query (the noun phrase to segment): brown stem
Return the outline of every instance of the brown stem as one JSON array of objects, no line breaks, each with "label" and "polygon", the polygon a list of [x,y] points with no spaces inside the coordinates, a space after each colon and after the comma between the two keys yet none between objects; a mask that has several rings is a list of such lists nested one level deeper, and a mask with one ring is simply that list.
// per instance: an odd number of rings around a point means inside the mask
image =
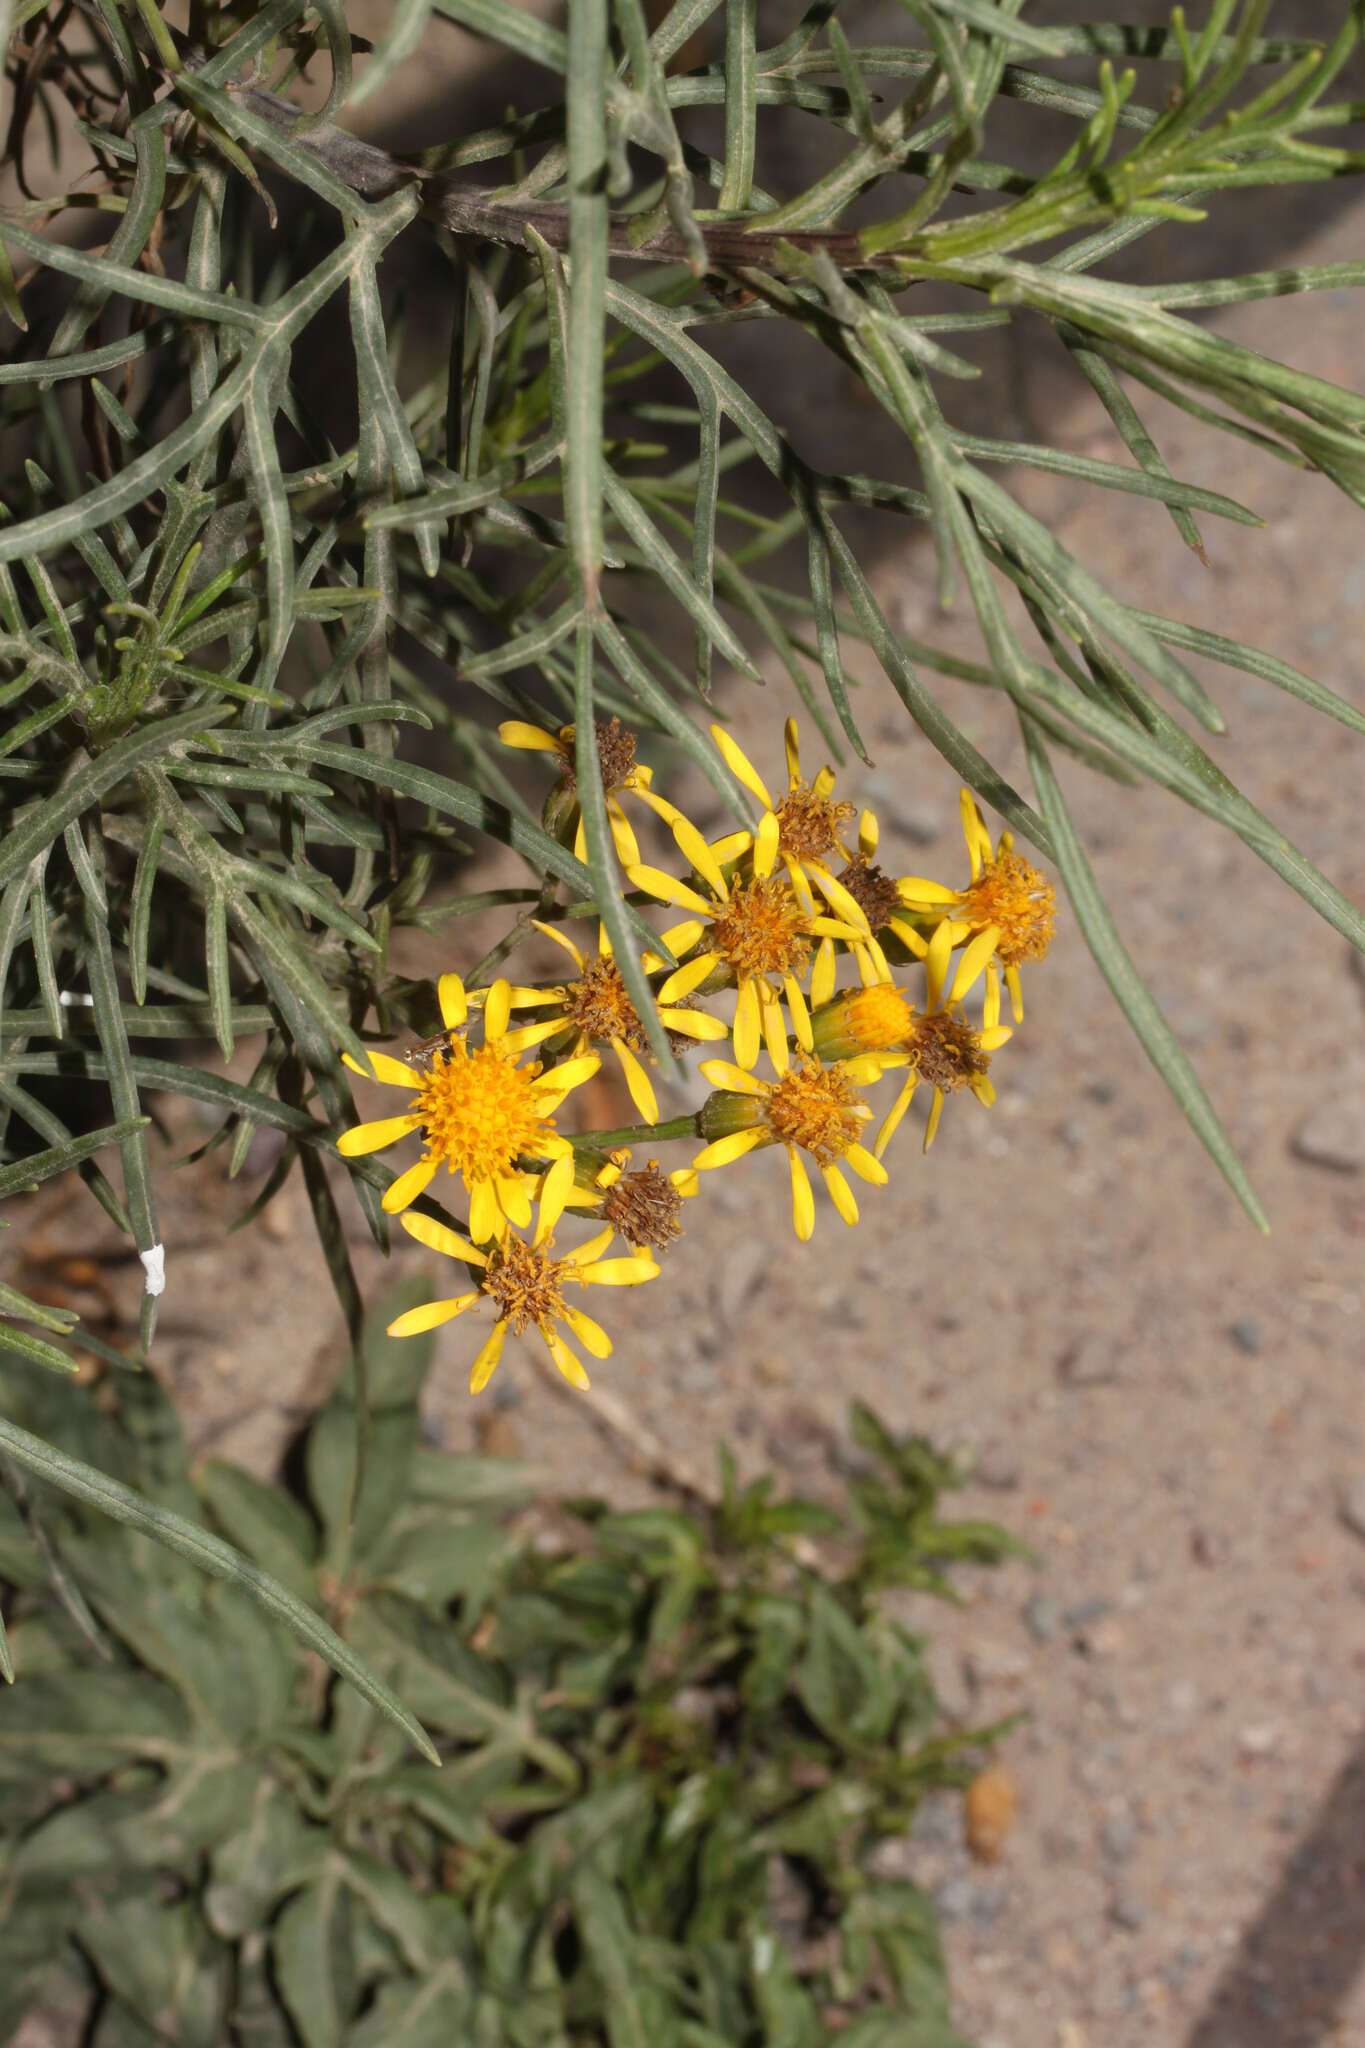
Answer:
[{"label": "brown stem", "polygon": [[[534,230],[552,249],[565,250],[568,245],[568,207],[549,203],[510,204],[448,172],[426,172],[330,124],[295,132],[300,110],[258,86],[232,89],[243,105],[285,133],[343,183],[366,198],[381,199],[415,181],[423,187],[423,215],[459,237],[529,249],[528,230]],[[711,272],[732,273],[753,269],[784,270],[783,250],[827,254],[841,271],[891,266],[890,258],[871,262],[862,252],[857,233],[843,230],[772,232],[746,229],[742,222],[697,222]],[[610,217],[608,248],[615,257],[652,262],[689,262],[690,252],[673,226],[661,224],[642,237],[640,217],[616,213]]]}]

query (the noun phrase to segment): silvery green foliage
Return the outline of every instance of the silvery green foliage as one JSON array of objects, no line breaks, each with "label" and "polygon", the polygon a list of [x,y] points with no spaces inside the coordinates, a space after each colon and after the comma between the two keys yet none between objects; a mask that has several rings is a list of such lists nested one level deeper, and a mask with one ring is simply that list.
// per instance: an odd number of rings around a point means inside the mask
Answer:
[{"label": "silvery green foliage", "polygon": [[[1362,715],[1315,681],[1246,645],[1126,606],[1016,501],[1000,465],[1020,461],[1160,502],[1184,545],[1200,548],[1200,518],[1256,523],[1247,509],[1170,474],[1129,393],[1144,388],[1365,499],[1365,399],[1203,330],[1197,308],[1365,281],[1359,264],[1138,288],[1111,280],[1106,263],[1140,235],[1192,233],[1219,190],[1347,178],[1362,168],[1338,81],[1362,34],[1359,0],[1324,7],[1321,43],[1262,36],[1269,0],[1212,0],[1202,27],[1034,26],[1022,0],[907,0],[895,44],[863,46],[857,10],[817,0],[791,32],[762,48],[754,0],[681,0],[652,24],[639,0],[573,0],[562,29],[503,0],[399,0],[359,74],[342,0],[275,0],[254,10],[194,0],[183,36],[146,0],[11,0],[9,151],[27,197],[0,226],[5,523],[0,529],[0,979],[4,1000],[0,1103],[14,1165],[6,1192],[75,1163],[148,1267],[140,1340],[152,1340],[162,1238],[147,1148],[149,1095],[193,1097],[236,1173],[262,1129],[280,1145],[257,1206],[299,1169],[353,1337],[362,1311],[326,1161],[356,1113],[341,1056],[367,1035],[432,1032],[432,992],[390,965],[390,938],[404,924],[446,934],[467,982],[489,977],[531,915],[600,912],[643,1015],[638,910],[622,893],[593,749],[582,751],[583,863],[527,809],[489,732],[495,711],[578,723],[616,714],[684,751],[735,801],[690,701],[770,649],[835,748],[861,749],[841,648],[860,640],[950,767],[1059,871],[1079,924],[1139,1038],[1253,1218],[1260,1208],[1211,1105],[1122,945],[1053,772],[1059,748],[1123,783],[1148,778],[1229,828],[1359,947],[1361,915],[1239,792],[1193,734],[1223,721],[1186,654],[1258,675],[1358,732]],[[921,484],[816,471],[710,345],[737,320],[814,338],[913,450]],[[544,73],[543,100],[405,165],[335,125],[347,104],[375,94],[442,18],[506,46]],[[1045,321],[1110,413],[1132,465],[967,435],[952,425],[953,382],[976,375],[974,333],[1026,314]],[[896,633],[845,531],[852,506],[933,537],[943,591],[966,595],[985,647],[977,666]],[[1007,692],[1019,713],[1033,798],[1011,787],[935,697],[936,670]],[[408,331],[388,257],[403,236],[448,261],[449,315],[437,339]],[[794,109],[834,140],[831,167],[798,193],[766,190],[765,135]],[[491,839],[523,858],[525,883],[464,897],[430,885]],[[1009,158],[998,109],[1071,123],[1071,141],[1042,173]],[[54,1364],[52,1313],[5,1296],[12,1346]],[[509,934],[479,962],[456,944],[460,917],[503,908]],[[350,1161],[354,1194],[383,1246],[385,1166]],[[120,1159],[117,1187],[66,1105],[77,1082]],[[631,604],[644,590],[696,648],[683,669]],[[201,1055],[247,1036],[262,1048],[245,1082]],[[902,288],[919,279],[955,287],[958,310],[925,315]],[[322,107],[301,117],[288,91],[305,63],[329,81]],[[689,110],[711,108],[718,159],[690,139]],[[794,540],[809,570],[799,591],[771,563]],[[1128,58],[1165,82],[1141,105]],[[684,69],[705,27],[719,60]]]}]

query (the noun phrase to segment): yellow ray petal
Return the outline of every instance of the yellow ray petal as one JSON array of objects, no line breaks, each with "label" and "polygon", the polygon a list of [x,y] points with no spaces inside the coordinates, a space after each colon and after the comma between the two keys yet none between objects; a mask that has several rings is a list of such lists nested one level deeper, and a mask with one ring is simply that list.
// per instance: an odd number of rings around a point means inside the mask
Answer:
[{"label": "yellow ray petal", "polygon": [[485,1038],[489,1041],[500,1039],[507,1030],[510,1017],[511,999],[510,984],[500,977],[488,990],[484,1006]]},{"label": "yellow ray petal", "polygon": [[658,999],[661,1004],[678,1002],[695,991],[721,963],[720,957],[713,952],[707,952],[687,961],[667,978],[658,990]]},{"label": "yellow ray petal", "polygon": [[893,1135],[906,1114],[918,1083],[918,1075],[912,1069],[902,1089],[881,1127],[874,1142],[874,1154],[877,1159],[881,1159]]},{"label": "yellow ray petal", "polygon": [[963,787],[960,792],[960,806],[963,831],[970,862],[973,882],[979,877],[983,864],[991,860],[991,846],[989,832],[972,792]]},{"label": "yellow ray petal", "polygon": [[880,830],[879,823],[874,813],[868,808],[864,808],[859,821],[858,850],[863,858],[870,861],[875,854],[879,843]]},{"label": "yellow ray petal", "polygon": [[520,1173],[497,1176],[494,1183],[495,1196],[500,1213],[516,1228],[524,1229],[531,1223],[532,1209],[528,1178]]},{"label": "yellow ray petal", "polygon": [[609,798],[606,805],[610,832],[617,856],[622,866],[627,868],[640,861],[640,848],[630,823],[616,798]]},{"label": "yellow ray petal", "polygon": [[914,957],[921,960],[925,957],[928,942],[917,928],[901,918],[894,917],[889,920],[888,927]]},{"label": "yellow ray petal", "polygon": [[842,1160],[862,1179],[872,1185],[885,1185],[889,1179],[888,1172],[878,1159],[860,1145],[855,1143],[848,1146],[842,1156]]},{"label": "yellow ray petal", "polygon": [[532,1083],[530,1092],[541,1115],[552,1115],[569,1093],[590,1078],[599,1070],[601,1062],[596,1054],[587,1052],[565,1061]]},{"label": "yellow ray petal", "polygon": [[499,1043],[504,1050],[516,1055],[548,1041],[558,1035],[566,1033],[569,1028],[566,1020],[562,1015],[534,1024],[520,1026],[504,1034]]},{"label": "yellow ray petal", "polygon": [[932,1144],[937,1132],[944,1102],[946,1098],[942,1090],[935,1088],[929,1116],[927,1121],[923,1148],[926,1154]]},{"label": "yellow ray petal", "polygon": [[504,744],[518,749],[551,752],[562,752],[560,745],[552,735],[524,721],[510,720],[498,724],[498,735]]},{"label": "yellow ray petal", "polygon": [[586,1284],[616,1286],[634,1286],[659,1276],[660,1269],[652,1258],[638,1256],[597,1261],[583,1271],[579,1277]]},{"label": "yellow ray petal", "polygon": [[714,907],[687,885],[658,869],[646,864],[634,864],[627,869],[628,879],[634,887],[662,902],[669,903],[707,918],[712,914]]},{"label": "yellow ray petal", "polygon": [[762,1032],[773,1068],[780,1075],[786,1075],[790,1066],[786,1022],[779,998],[766,982],[758,982],[756,986],[758,991]]},{"label": "yellow ray petal", "polygon": [[783,982],[795,1035],[802,1050],[809,1054],[813,1051],[813,1036],[809,1011],[804,994],[793,977],[788,975]]},{"label": "yellow ray petal", "polygon": [[567,1304],[563,1311],[563,1319],[590,1355],[600,1359],[608,1357],[612,1350],[612,1342],[606,1331],[592,1318],[580,1309]]},{"label": "yellow ray petal", "polygon": [[702,937],[707,928],[706,922],[698,919],[691,919],[669,928],[663,933],[663,942],[677,959],[691,951]]},{"label": "yellow ray petal", "polygon": [[468,1007],[466,993],[461,977],[455,973],[447,973],[440,977],[437,986],[438,1003],[443,1023],[447,1029],[459,1029],[467,1023]]},{"label": "yellow ray petal", "polygon": [[799,742],[799,729],[795,717],[789,717],[784,724],[784,756],[790,786],[795,787],[801,782]]},{"label": "yellow ray petal", "polygon": [[714,1141],[695,1156],[691,1163],[694,1169],[701,1171],[722,1167],[735,1161],[757,1147],[768,1142],[768,1135],[761,1127],[728,1134]]},{"label": "yellow ray petal", "polygon": [[908,908],[934,910],[957,902],[961,899],[959,892],[924,877],[901,877],[896,879],[896,888],[902,902]]},{"label": "yellow ray petal", "polygon": [[1018,968],[1008,965],[1005,970],[1005,980],[1010,996],[1012,1012],[1016,1024],[1022,1023],[1024,1015],[1022,990]]},{"label": "yellow ray petal", "polygon": [[750,1073],[722,1059],[716,1058],[699,1062],[699,1071],[714,1087],[758,1098],[766,1096],[769,1086]]},{"label": "yellow ray petal", "polygon": [[750,1070],[756,1064],[761,1046],[761,1021],[760,1000],[757,987],[753,979],[749,978],[740,983],[732,1029],[733,1048],[736,1062],[744,1070]]},{"label": "yellow ray petal", "polygon": [[773,801],[758,773],[738,744],[724,727],[713,723],[709,729],[719,751],[734,775],[756,798],[765,809],[773,809]]},{"label": "yellow ray petal", "polygon": [[778,819],[771,810],[765,810],[754,839],[753,852],[753,869],[755,876],[761,879],[771,875],[778,855],[780,840],[780,827]]},{"label": "yellow ray petal", "polygon": [[925,958],[926,990],[925,1012],[934,1012],[940,1008],[946,974],[951,959],[952,945],[951,926],[945,921],[937,927],[930,941]]},{"label": "yellow ray petal", "polygon": [[794,1226],[797,1237],[803,1242],[809,1241],[813,1234],[815,1222],[814,1197],[805,1164],[796,1148],[788,1143],[786,1148],[789,1160],[792,1188]]},{"label": "yellow ray petal", "polygon": [[842,883],[820,863],[808,863],[808,872],[833,912],[860,937],[865,939],[871,934],[866,913]]},{"label": "yellow ray petal", "polygon": [[989,1108],[996,1100],[996,1090],[988,1075],[977,1075],[970,1080],[969,1086],[976,1099]]},{"label": "yellow ray petal", "polygon": [[657,1099],[649,1078],[637,1057],[622,1038],[614,1037],[611,1042],[622,1070],[631,1099],[643,1120],[649,1124],[657,1124],[659,1117]]},{"label": "yellow ray petal", "polygon": [[606,1250],[615,1234],[613,1227],[609,1225],[584,1243],[566,1254],[567,1262],[580,1267],[597,1259]]},{"label": "yellow ray petal", "polygon": [[426,1189],[438,1169],[439,1161],[433,1158],[424,1158],[399,1175],[384,1192],[381,1201],[381,1208],[389,1215],[401,1214]]},{"label": "yellow ray petal", "polygon": [[487,1385],[500,1358],[507,1333],[507,1323],[500,1319],[494,1326],[475,1359],[470,1378],[470,1394],[478,1394]]},{"label": "yellow ray petal", "polygon": [[712,853],[723,868],[742,857],[750,848],[753,843],[753,834],[747,831],[739,830],[731,833],[711,842]]},{"label": "yellow ray petal", "polygon": [[401,1219],[402,1229],[419,1243],[439,1253],[482,1267],[487,1265],[487,1255],[468,1240],[435,1219],[421,1214],[405,1213]]},{"label": "yellow ray petal", "polygon": [[702,1011],[661,1006],[659,1010],[660,1019],[669,1030],[701,1042],[718,1040],[729,1036],[728,1028],[722,1020]]},{"label": "yellow ray petal", "polygon": [[961,1002],[984,972],[995,951],[999,938],[999,928],[993,925],[987,927],[969,942],[959,960],[949,996],[949,1003]]},{"label": "yellow ray petal", "polygon": [[410,1132],[420,1127],[420,1119],[413,1116],[399,1116],[358,1125],[341,1134],[337,1141],[338,1152],[345,1157],[365,1156],[396,1142]]},{"label": "yellow ray petal", "polygon": [[478,1244],[488,1243],[505,1235],[505,1223],[492,1182],[486,1179],[475,1182],[469,1190],[470,1200],[469,1227],[471,1239]]},{"label": "yellow ray petal", "polygon": [[837,1211],[844,1222],[851,1227],[857,1224],[859,1214],[855,1195],[836,1165],[823,1165],[820,1170],[827,1190]]},{"label": "yellow ray petal", "polygon": [[818,947],[811,975],[810,1000],[812,1008],[821,1009],[832,1000],[836,990],[837,966],[833,943],[825,937]]},{"label": "yellow ray petal", "polygon": [[988,1053],[996,1051],[1014,1035],[1011,1027],[997,1024],[982,1029],[977,1035],[977,1041],[982,1050]]},{"label": "yellow ray petal", "polygon": [[699,1182],[697,1171],[693,1167],[675,1168],[669,1175],[669,1179],[681,1197],[690,1198],[698,1192]]},{"label": "yellow ray petal", "polygon": [[542,1328],[541,1333],[554,1363],[563,1376],[573,1385],[583,1391],[589,1390],[590,1382],[587,1374],[581,1363],[558,1332],[552,1328]]},{"label": "yellow ray petal", "polygon": [[541,1178],[538,1202],[538,1217],[533,1242],[537,1247],[551,1236],[573,1192],[575,1175],[575,1163],[572,1150],[565,1150]]},{"label": "yellow ray petal", "polygon": [[684,857],[695,871],[703,877],[719,898],[728,898],[728,889],[720,867],[706,839],[692,822],[680,814],[672,826],[673,835]]},{"label": "yellow ray petal", "polygon": [[458,1316],[475,1304],[479,1296],[473,1293],[459,1298],[423,1304],[402,1314],[386,1327],[386,1334],[393,1337],[407,1337],[427,1332]]},{"label": "yellow ray petal", "polygon": [[569,953],[581,974],[585,963],[583,954],[572,939],[559,926],[533,919],[531,921],[535,929],[539,931]]},{"label": "yellow ray petal", "polygon": [[343,1063],[352,1071],[363,1078],[411,1088],[421,1087],[421,1077],[411,1066],[400,1060],[374,1049],[367,1049],[368,1069],[348,1053],[342,1055]]}]

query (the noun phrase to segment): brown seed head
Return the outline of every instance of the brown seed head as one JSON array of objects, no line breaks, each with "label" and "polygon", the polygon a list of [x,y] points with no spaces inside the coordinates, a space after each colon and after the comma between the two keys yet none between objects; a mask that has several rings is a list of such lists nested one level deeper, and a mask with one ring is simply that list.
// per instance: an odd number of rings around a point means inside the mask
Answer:
[{"label": "brown seed head", "polygon": [[892,918],[902,912],[903,906],[895,882],[878,866],[859,853],[836,877],[867,916],[869,927],[874,933],[888,924]]},{"label": "brown seed head", "polygon": [[648,1248],[657,1255],[665,1251],[672,1240],[681,1234],[681,1197],[671,1181],[653,1159],[645,1167],[622,1174],[607,1191],[602,1206],[602,1214],[634,1249]]},{"label": "brown seed head", "polygon": [[990,1058],[981,1048],[977,1034],[963,1016],[951,1010],[915,1017],[903,1044],[921,1080],[946,1094],[955,1092],[987,1073]]},{"label": "brown seed head", "polygon": [[[595,730],[603,787],[606,794],[610,795],[629,781],[636,764],[636,741],[634,735],[625,729],[616,716],[607,723],[595,725]],[[559,736],[565,747],[566,763],[564,773],[570,787],[576,787],[576,734],[573,726],[562,728]]]},{"label": "brown seed head", "polygon": [[552,1259],[547,1249],[535,1247],[511,1235],[490,1259],[482,1282],[483,1290],[496,1302],[500,1319],[510,1323],[514,1335],[520,1335],[532,1323],[542,1330],[550,1329],[563,1314],[562,1279],[568,1262]]},{"label": "brown seed head", "polygon": [[639,1053],[648,1051],[648,1039],[615,961],[603,954],[587,960],[580,976],[564,990],[565,1016],[581,1031],[594,1040],[622,1039],[632,1051]]}]

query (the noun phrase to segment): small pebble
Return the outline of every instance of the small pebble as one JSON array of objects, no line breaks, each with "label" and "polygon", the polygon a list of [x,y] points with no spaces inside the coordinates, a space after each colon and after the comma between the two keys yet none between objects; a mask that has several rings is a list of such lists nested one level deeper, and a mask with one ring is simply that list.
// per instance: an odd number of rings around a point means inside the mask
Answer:
[{"label": "small pebble", "polygon": [[1136,1846],[1138,1830],[1134,1819],[1129,1814],[1118,1814],[1112,1816],[1105,1822],[1101,1832],[1101,1845],[1104,1856],[1112,1863],[1124,1863],[1131,1857]]},{"label": "small pebble", "polygon": [[1343,1173],[1365,1172],[1365,1075],[1341,1074],[1330,1101],[1325,1101],[1306,1118],[1295,1133],[1290,1147],[1294,1155],[1307,1163]]},{"label": "small pebble", "polygon": [[1139,1932],[1146,1923],[1148,1915],[1146,1905],[1124,1885],[1116,1888],[1109,1907],[1109,1916],[1114,1925],[1128,1932]]},{"label": "small pebble", "polygon": [[976,1456],[971,1466],[970,1476],[976,1483],[995,1491],[1012,1491],[1020,1485],[1021,1467],[1017,1454],[1006,1444],[996,1443],[985,1446]]},{"label": "small pebble", "polygon": [[1059,1376],[1065,1385],[1078,1387],[1099,1386],[1113,1383],[1119,1376],[1119,1357],[1116,1345],[1111,1338],[1094,1336],[1082,1339],[1063,1356],[1059,1363]]},{"label": "small pebble", "polygon": [[1226,1537],[1216,1530],[1201,1526],[1193,1529],[1190,1535],[1190,1553],[1193,1561],[1208,1568],[1216,1567],[1225,1560],[1228,1548]]},{"label": "small pebble", "polygon": [[1047,1642],[1057,1634],[1061,1619],[1060,1612],[1056,1603],[1045,1596],[1035,1595],[1026,1602],[1021,1610],[1021,1617],[1031,1636],[1038,1642]]},{"label": "small pebble", "polygon": [[1365,1473],[1350,1481],[1343,1490],[1339,1504],[1339,1517],[1345,1527],[1354,1535],[1365,1541]]},{"label": "small pebble", "polygon": [[1263,1333],[1259,1321],[1253,1317],[1238,1318],[1229,1327],[1229,1334],[1235,1346],[1247,1355],[1258,1355],[1263,1347]]},{"label": "small pebble", "polygon": [[1090,1597],[1063,1610],[1061,1618],[1064,1625],[1070,1631],[1083,1631],[1111,1611],[1112,1603],[1104,1597]]}]

